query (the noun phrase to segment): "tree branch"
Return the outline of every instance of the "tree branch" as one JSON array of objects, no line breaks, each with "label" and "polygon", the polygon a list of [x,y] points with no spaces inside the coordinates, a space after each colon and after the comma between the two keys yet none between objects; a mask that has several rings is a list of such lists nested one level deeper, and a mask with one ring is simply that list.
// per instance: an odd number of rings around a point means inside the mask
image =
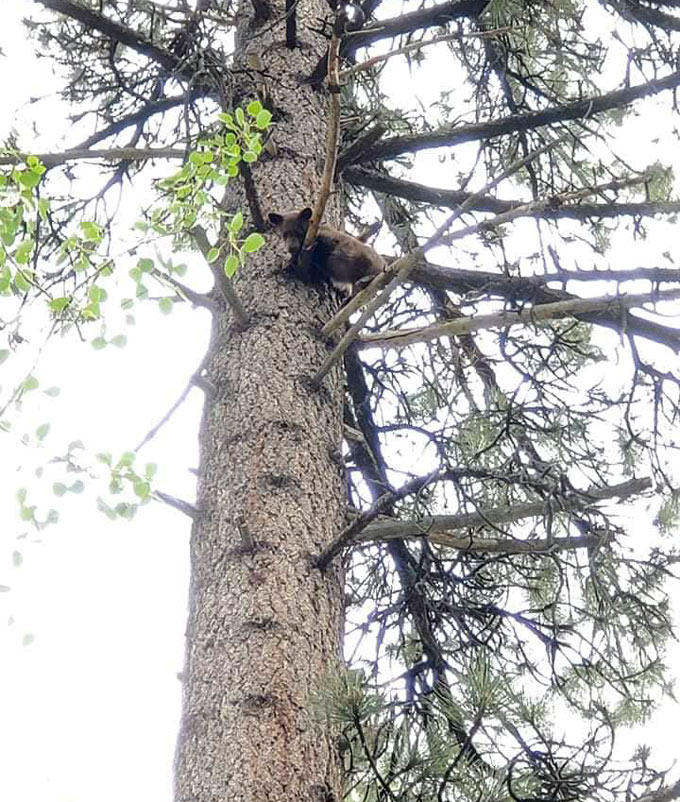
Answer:
[{"label": "tree branch", "polygon": [[34,0],[49,9],[69,17],[81,23],[91,30],[95,30],[149,58],[171,73],[181,72],[181,60],[170,52],[153,44],[150,40],[133,30],[122,25],[71,0]]},{"label": "tree branch", "polygon": [[[650,216],[656,214],[677,214],[680,210],[680,201],[663,202],[579,203],[561,205],[560,196],[542,201],[531,202],[513,201],[484,196],[477,199],[471,208],[475,211],[502,214],[513,214],[507,220],[517,217],[527,217],[547,219],[570,219],[609,218],[621,216]],[[412,202],[425,203],[447,208],[456,208],[472,195],[461,190],[440,189],[392,177],[378,172],[352,166],[344,171],[344,178],[354,185],[403,198]],[[607,187],[595,187],[583,191],[591,195]],[[500,221],[487,221],[479,226],[498,225]]]},{"label": "tree branch", "polygon": [[335,175],[340,128],[340,99],[338,79],[338,66],[340,42],[339,36],[334,32],[332,36],[328,54],[328,81],[330,96],[330,106],[327,126],[325,160],[321,182],[311,221],[305,237],[303,251],[299,258],[309,261],[311,257],[311,248],[316,239]]},{"label": "tree branch", "polygon": [[25,160],[29,154],[39,159],[45,166],[50,167],[71,161],[98,159],[109,161],[119,161],[124,160],[131,161],[157,158],[168,159],[184,159],[186,155],[186,150],[167,148],[141,148],[120,147],[114,148],[95,150],[80,148],[54,153],[46,153],[28,154],[22,153],[0,156],[0,165],[16,164]]},{"label": "tree branch", "polygon": [[370,509],[359,515],[350,525],[345,528],[331,545],[319,555],[315,563],[320,569],[325,570],[333,559],[373,520],[392,507],[395,501],[402,499],[409,495],[419,493],[428,485],[439,479],[442,475],[439,471],[435,472],[425,477],[417,477],[404,484],[400,489],[386,492],[377,499]]},{"label": "tree branch", "polygon": [[152,494],[156,499],[174,508],[188,516],[193,520],[197,519],[200,511],[195,505],[161,491],[155,490]]},{"label": "tree branch", "polygon": [[[359,31],[343,36],[340,54],[343,57],[384,38],[390,38],[424,28],[444,26],[450,21],[466,17],[476,17],[483,11],[489,0],[451,0],[451,1],[367,25]],[[327,73],[327,56],[324,54],[307,80],[314,86],[320,86]]]},{"label": "tree branch", "polygon": [[338,176],[350,165],[360,161],[363,154],[384,135],[387,129],[383,123],[378,123],[365,133],[355,139],[349,147],[342,152],[338,158],[336,172]]},{"label": "tree branch", "polygon": [[[356,533],[350,538],[354,542],[362,542],[420,537],[425,537],[431,542],[465,551],[512,554],[551,552],[593,546],[600,542],[600,536],[590,536],[523,540],[499,537],[490,538],[454,537],[449,532],[462,529],[474,529],[513,523],[526,518],[542,516],[551,503],[548,499],[511,506],[499,507],[465,514],[433,516],[417,521],[402,521],[394,520],[368,521],[362,530],[356,530],[360,516],[353,524]],[[585,491],[561,498],[557,510],[553,500],[551,508],[553,514],[583,511],[602,501],[614,498],[626,499],[644,492],[653,485],[649,478],[630,480],[617,485],[605,487],[592,487]]]},{"label": "tree branch", "polygon": [[650,302],[680,299],[680,288],[665,291],[619,296],[605,296],[583,299],[578,298],[546,304],[535,305],[530,308],[517,311],[507,311],[464,318],[415,329],[399,330],[389,330],[373,334],[364,335],[358,339],[358,345],[363,348],[372,347],[401,348],[417,342],[424,342],[441,337],[467,334],[473,331],[492,328],[505,328],[521,324],[532,324],[547,320],[573,316],[585,312],[613,312]]},{"label": "tree branch", "polygon": [[425,149],[459,144],[464,142],[484,140],[512,133],[524,132],[557,123],[590,118],[596,114],[628,105],[637,100],[680,86],[680,70],[666,76],[635,87],[628,87],[597,96],[593,96],[545,109],[503,117],[499,119],[474,124],[445,126],[434,131],[386,138],[369,149],[361,157],[362,161],[393,158],[404,153],[410,153]]},{"label": "tree branch", "polygon": [[[578,296],[560,289],[548,287],[547,282],[560,279],[562,274],[551,275],[543,277],[514,277],[488,272],[446,267],[421,260],[411,273],[410,280],[417,284],[462,294],[472,291],[480,291],[511,301],[528,301],[534,304],[549,303],[578,298]],[[596,312],[577,313],[573,316],[582,321],[608,327],[622,333],[629,333],[665,345],[675,351],[680,351],[680,330],[632,315],[628,310],[613,311],[601,310]],[[655,277],[656,269],[645,270],[650,281],[665,281]],[[637,279],[641,278],[641,269],[629,272]],[[676,280],[680,281],[678,270],[668,269]],[[628,271],[606,271],[606,275],[617,273],[628,275]],[[385,257],[388,261],[393,257]]]}]

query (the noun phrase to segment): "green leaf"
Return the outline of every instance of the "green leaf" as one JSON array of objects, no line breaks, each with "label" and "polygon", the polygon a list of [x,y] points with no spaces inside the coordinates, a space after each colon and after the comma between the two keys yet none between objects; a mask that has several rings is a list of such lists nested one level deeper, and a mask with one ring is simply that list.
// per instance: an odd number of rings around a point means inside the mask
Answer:
[{"label": "green leaf", "polygon": [[237,256],[231,255],[225,261],[224,271],[228,278],[232,278],[235,274],[239,266],[239,260]]},{"label": "green leaf", "polygon": [[142,499],[148,497],[150,492],[150,486],[148,482],[144,481],[139,481],[134,483],[134,491],[137,496]]},{"label": "green leaf", "polygon": [[28,239],[21,242],[19,246],[18,246],[14,255],[15,261],[19,264],[25,264],[29,262],[31,253],[34,247],[34,243],[32,239]]},{"label": "green leaf", "polygon": [[93,302],[98,303],[102,301],[106,300],[107,294],[105,290],[101,288],[96,285],[92,285],[88,291],[88,296]]},{"label": "green leaf", "polygon": [[27,492],[26,488],[19,488],[21,489],[17,490],[16,497],[19,503],[23,505],[25,501],[27,496]]},{"label": "green leaf", "polygon": [[145,466],[144,473],[145,477],[149,480],[153,478],[157,471],[157,465],[154,463],[147,463]]},{"label": "green leaf", "polygon": [[19,173],[19,180],[21,184],[24,188],[31,189],[35,187],[39,184],[40,180],[40,174],[32,171],[23,171]]},{"label": "green leaf", "polygon": [[79,494],[83,492],[85,486],[82,480],[77,480],[67,489],[71,492],[75,494]]},{"label": "green leaf", "polygon": [[218,114],[218,119],[228,128],[233,129],[235,128],[233,116],[231,114],[223,113]]},{"label": "green leaf", "polygon": [[265,109],[260,112],[257,116],[256,120],[256,124],[257,128],[261,130],[266,129],[269,125],[272,119],[272,115],[269,111]]},{"label": "green leaf", "polygon": [[30,507],[22,506],[20,510],[20,519],[24,521],[30,521],[34,519],[34,511],[35,507]]},{"label": "green leaf", "polygon": [[135,302],[134,299],[128,298],[124,298],[126,299],[122,299],[120,303],[121,309],[125,310],[129,309],[133,307]]},{"label": "green leaf", "polygon": [[50,509],[47,516],[46,521],[47,524],[54,524],[58,523],[59,519],[59,515],[58,510]]},{"label": "green leaf", "polygon": [[258,100],[254,100],[248,104],[247,109],[248,113],[255,118],[262,110],[262,103]]},{"label": "green leaf", "polygon": [[27,392],[36,389],[39,385],[39,380],[30,374],[24,381],[22,386],[23,390]]},{"label": "green leaf", "polygon": [[72,300],[70,297],[64,296],[57,298],[53,299],[49,302],[49,306],[51,310],[57,313],[62,312],[65,308],[69,306]]},{"label": "green leaf", "polygon": [[220,253],[220,249],[216,247],[212,247],[208,252],[206,256],[208,263],[212,263],[219,257]]},{"label": "green leaf", "polygon": [[88,221],[80,222],[80,227],[83,233],[85,240],[97,243],[101,242],[102,236],[102,229],[97,223]]},{"label": "green leaf", "polygon": [[100,336],[93,339],[91,343],[92,347],[96,350],[100,350],[106,347],[107,343],[106,339]]},{"label": "green leaf", "polygon": [[248,163],[252,163],[256,161],[258,157],[256,153],[250,150],[246,150],[243,154],[242,158],[244,162]]},{"label": "green leaf", "polygon": [[10,351],[7,349],[0,349],[0,364],[1,364],[6,361],[10,354]]},{"label": "green leaf", "polygon": [[13,566],[18,568],[22,565],[23,561],[23,557],[20,552],[15,550],[12,554],[12,560]]},{"label": "green leaf", "polygon": [[60,482],[53,483],[52,489],[54,494],[59,497],[64,496],[67,491],[66,485]]},{"label": "green leaf", "polygon": [[238,106],[235,110],[235,117],[238,124],[241,128],[244,126],[245,120],[245,116],[242,108]]},{"label": "green leaf", "polygon": [[83,319],[88,320],[97,320],[100,316],[100,309],[98,303],[90,303],[82,310],[81,315]]},{"label": "green leaf", "polygon": [[106,453],[102,452],[95,455],[97,460],[102,463],[110,466],[112,461],[112,457],[110,453]]},{"label": "green leaf", "polygon": [[31,645],[35,639],[33,634],[31,633],[25,633],[22,640],[22,645],[25,647]]},{"label": "green leaf", "polygon": [[163,297],[158,300],[158,305],[161,312],[166,315],[170,314],[172,311],[174,306],[173,301],[170,297]]},{"label": "green leaf", "polygon": [[124,334],[120,334],[115,336],[110,340],[111,344],[119,348],[121,348],[125,346],[127,342],[127,338]]},{"label": "green leaf", "polygon": [[142,258],[138,260],[137,267],[143,272],[147,273],[152,271],[154,267],[154,260],[149,258]]},{"label": "green leaf", "polygon": [[232,219],[228,225],[230,231],[235,234],[239,232],[243,225],[243,214],[239,211],[234,215]]},{"label": "green leaf", "polygon": [[47,396],[51,397],[55,397],[59,396],[60,392],[60,388],[57,386],[53,386],[43,391]]},{"label": "green leaf", "polygon": [[41,425],[36,429],[36,436],[40,442],[46,437],[50,429],[50,423],[45,423]]},{"label": "green leaf", "polygon": [[265,241],[262,235],[256,232],[250,234],[243,243],[242,248],[244,252],[249,253],[255,252],[261,248]]},{"label": "green leaf", "polygon": [[135,452],[124,452],[121,457],[118,463],[118,467],[126,467],[128,468],[132,466],[135,460],[136,456]]},{"label": "green leaf", "polygon": [[26,293],[30,290],[31,286],[27,279],[22,271],[18,270],[14,277],[14,286],[18,292]]}]

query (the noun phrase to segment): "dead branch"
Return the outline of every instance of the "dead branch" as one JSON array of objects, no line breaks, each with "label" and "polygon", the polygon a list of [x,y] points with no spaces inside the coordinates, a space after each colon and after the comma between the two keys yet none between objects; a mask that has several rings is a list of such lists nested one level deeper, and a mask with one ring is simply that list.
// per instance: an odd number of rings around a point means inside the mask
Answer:
[{"label": "dead branch", "polygon": [[[475,529],[512,523],[531,517],[537,517],[545,514],[549,501],[543,500],[510,506],[502,507],[455,515],[432,516],[418,521],[401,521],[393,520],[369,521],[363,530],[356,530],[351,542],[365,542],[418,537],[426,537],[430,542],[464,551],[511,554],[536,553],[569,550],[597,545],[601,540],[599,536],[589,536],[520,540],[508,537],[477,538],[472,535],[456,537],[448,533],[462,529]],[[649,478],[629,480],[620,484],[606,487],[592,487],[581,493],[576,492],[560,500],[560,506],[556,510],[553,500],[551,509],[553,514],[590,510],[597,503],[614,498],[625,499],[638,495],[653,486]]]},{"label": "dead branch", "polygon": [[340,102],[338,78],[338,67],[340,39],[337,34],[333,33],[328,53],[328,68],[330,100],[330,105],[326,141],[325,163],[320,186],[311,221],[306,235],[303,252],[301,256],[302,260],[311,258],[310,248],[316,239],[329,195],[335,174],[340,128]]},{"label": "dead branch", "polygon": [[357,341],[360,348],[377,347],[400,348],[418,342],[423,342],[445,336],[454,336],[491,328],[505,328],[522,324],[534,324],[548,320],[574,316],[580,313],[595,312],[614,312],[643,304],[680,298],[680,288],[671,290],[618,296],[602,296],[594,298],[582,299],[577,298],[553,303],[535,305],[529,308],[516,311],[507,311],[470,317],[410,330],[389,330],[375,334],[362,335]]},{"label": "dead branch", "polygon": [[0,156],[0,165],[5,165],[21,163],[30,155],[39,159],[45,166],[50,167],[72,161],[95,159],[99,159],[107,161],[118,161],[122,160],[135,161],[158,158],[163,159],[184,159],[186,155],[186,150],[167,148],[139,148],[120,147],[107,149],[93,150],[81,148],[54,153],[38,153],[34,154],[20,153]]}]

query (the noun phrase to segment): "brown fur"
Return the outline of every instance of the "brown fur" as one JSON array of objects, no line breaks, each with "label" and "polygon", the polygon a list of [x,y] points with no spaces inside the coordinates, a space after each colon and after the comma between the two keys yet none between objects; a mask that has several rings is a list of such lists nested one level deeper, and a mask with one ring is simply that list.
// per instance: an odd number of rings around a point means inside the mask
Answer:
[{"label": "brown fur", "polygon": [[353,287],[358,283],[364,284],[384,269],[385,263],[381,256],[359,239],[324,224],[320,226],[307,269],[298,269],[298,258],[302,249],[312,213],[311,209],[306,208],[299,212],[275,213],[269,214],[269,221],[282,238],[291,257],[297,275],[304,280],[313,283],[329,280],[336,286]]}]

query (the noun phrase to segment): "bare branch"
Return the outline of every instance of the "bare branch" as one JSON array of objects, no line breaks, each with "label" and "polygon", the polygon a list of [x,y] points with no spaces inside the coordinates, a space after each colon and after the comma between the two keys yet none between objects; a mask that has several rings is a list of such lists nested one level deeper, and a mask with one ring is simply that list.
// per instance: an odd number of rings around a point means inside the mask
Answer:
[{"label": "bare branch", "polygon": [[361,160],[362,155],[376,142],[381,138],[387,129],[384,124],[378,123],[361,136],[357,137],[349,147],[338,157],[336,172],[338,176],[344,171],[346,167]]},{"label": "bare branch", "polygon": [[585,312],[613,312],[648,303],[680,298],[680,288],[665,291],[617,296],[605,296],[583,299],[576,298],[554,303],[534,305],[530,308],[517,311],[507,311],[470,317],[410,330],[389,330],[375,334],[362,335],[358,340],[359,347],[381,347],[400,348],[418,342],[423,342],[441,337],[467,334],[473,331],[492,328],[504,328],[522,324],[532,324],[547,320],[573,316]]},{"label": "bare branch", "polygon": [[397,490],[386,492],[377,499],[370,509],[360,515],[347,527],[340,534],[330,546],[320,554],[316,561],[316,566],[324,570],[334,558],[372,521],[387,510],[398,500],[412,494],[421,492],[425,487],[441,477],[440,471],[436,471],[425,477],[416,477],[405,484]]},{"label": "bare branch", "polygon": [[562,105],[474,124],[446,126],[431,132],[386,138],[372,147],[364,153],[362,160],[390,159],[404,153],[492,138],[518,132],[523,132],[557,123],[580,119],[588,119],[599,113],[628,105],[639,99],[647,97],[680,85],[680,70],[666,76],[635,87],[628,87],[597,96],[588,97]]},{"label": "bare branch", "polygon": [[[572,293],[547,286],[547,282],[560,280],[563,274],[545,276],[513,277],[489,272],[446,267],[421,260],[411,273],[410,280],[421,285],[463,294],[473,291],[483,292],[512,301],[528,301],[534,304],[547,303],[579,298]],[[640,336],[680,352],[680,330],[633,315],[628,310],[600,310],[596,312],[575,313],[574,317],[582,321],[608,327],[616,331]],[[630,271],[631,278],[647,278],[651,281],[662,281],[667,280],[657,276],[656,269],[641,269]],[[625,280],[623,274],[628,277],[628,271],[605,271],[603,279],[611,273],[622,274],[619,280]],[[669,269],[670,273],[680,280],[677,270]],[[384,257],[389,261],[393,257]],[[583,271],[589,273],[598,271]]]},{"label": "bare branch", "polygon": [[215,305],[210,297],[202,293],[200,293],[187,286],[170,275],[154,267],[150,273],[160,281],[170,285],[182,296],[187,300],[194,305],[214,311]]},{"label": "bare branch", "polygon": [[[651,216],[655,214],[677,214],[680,210],[680,201],[648,202],[576,203],[561,205],[566,196],[528,203],[504,200],[488,196],[476,198],[472,207],[474,211],[511,215],[500,221],[496,220],[482,225],[495,225],[519,217],[527,217],[547,219],[569,219],[584,220],[592,218],[602,219],[624,216]],[[378,172],[352,166],[344,171],[344,178],[355,185],[396,196],[415,202],[427,203],[446,208],[455,208],[466,200],[472,194],[459,190],[439,189],[389,176]],[[601,186],[587,189],[578,195],[595,194],[607,187]]]},{"label": "bare branch", "polygon": [[602,541],[599,536],[591,536],[521,540],[508,537],[476,538],[472,536],[455,537],[447,533],[461,529],[474,529],[511,523],[530,517],[543,516],[549,507],[553,514],[583,511],[602,501],[616,497],[623,499],[639,494],[650,488],[653,482],[647,478],[629,480],[616,486],[591,488],[560,499],[557,509],[555,500],[544,500],[456,515],[427,517],[419,521],[375,520],[395,500],[420,491],[423,487],[447,475],[435,473],[427,477],[413,480],[394,493],[384,493],[370,509],[358,516],[317,560],[318,566],[325,568],[335,556],[350,544],[361,542],[396,540],[415,537],[426,537],[430,542],[465,551],[508,554],[539,553],[595,546]]},{"label": "bare branch", "polygon": [[174,508],[188,516],[193,520],[195,520],[199,517],[200,511],[195,505],[161,491],[155,490],[153,493],[154,498]]},{"label": "bare branch", "polygon": [[119,147],[107,149],[93,150],[86,148],[80,148],[54,153],[38,153],[34,154],[20,153],[0,156],[0,165],[14,164],[23,162],[29,155],[36,156],[47,168],[71,161],[98,159],[107,161],[159,159],[184,159],[186,155],[186,150],[167,148],[141,148]]},{"label": "bare branch", "polygon": [[329,195],[335,174],[340,128],[340,100],[338,78],[338,66],[340,39],[337,34],[333,33],[328,53],[328,67],[330,102],[326,140],[325,162],[318,196],[316,201],[312,218],[306,234],[303,252],[299,258],[310,260],[311,256],[310,248],[316,239]]}]

